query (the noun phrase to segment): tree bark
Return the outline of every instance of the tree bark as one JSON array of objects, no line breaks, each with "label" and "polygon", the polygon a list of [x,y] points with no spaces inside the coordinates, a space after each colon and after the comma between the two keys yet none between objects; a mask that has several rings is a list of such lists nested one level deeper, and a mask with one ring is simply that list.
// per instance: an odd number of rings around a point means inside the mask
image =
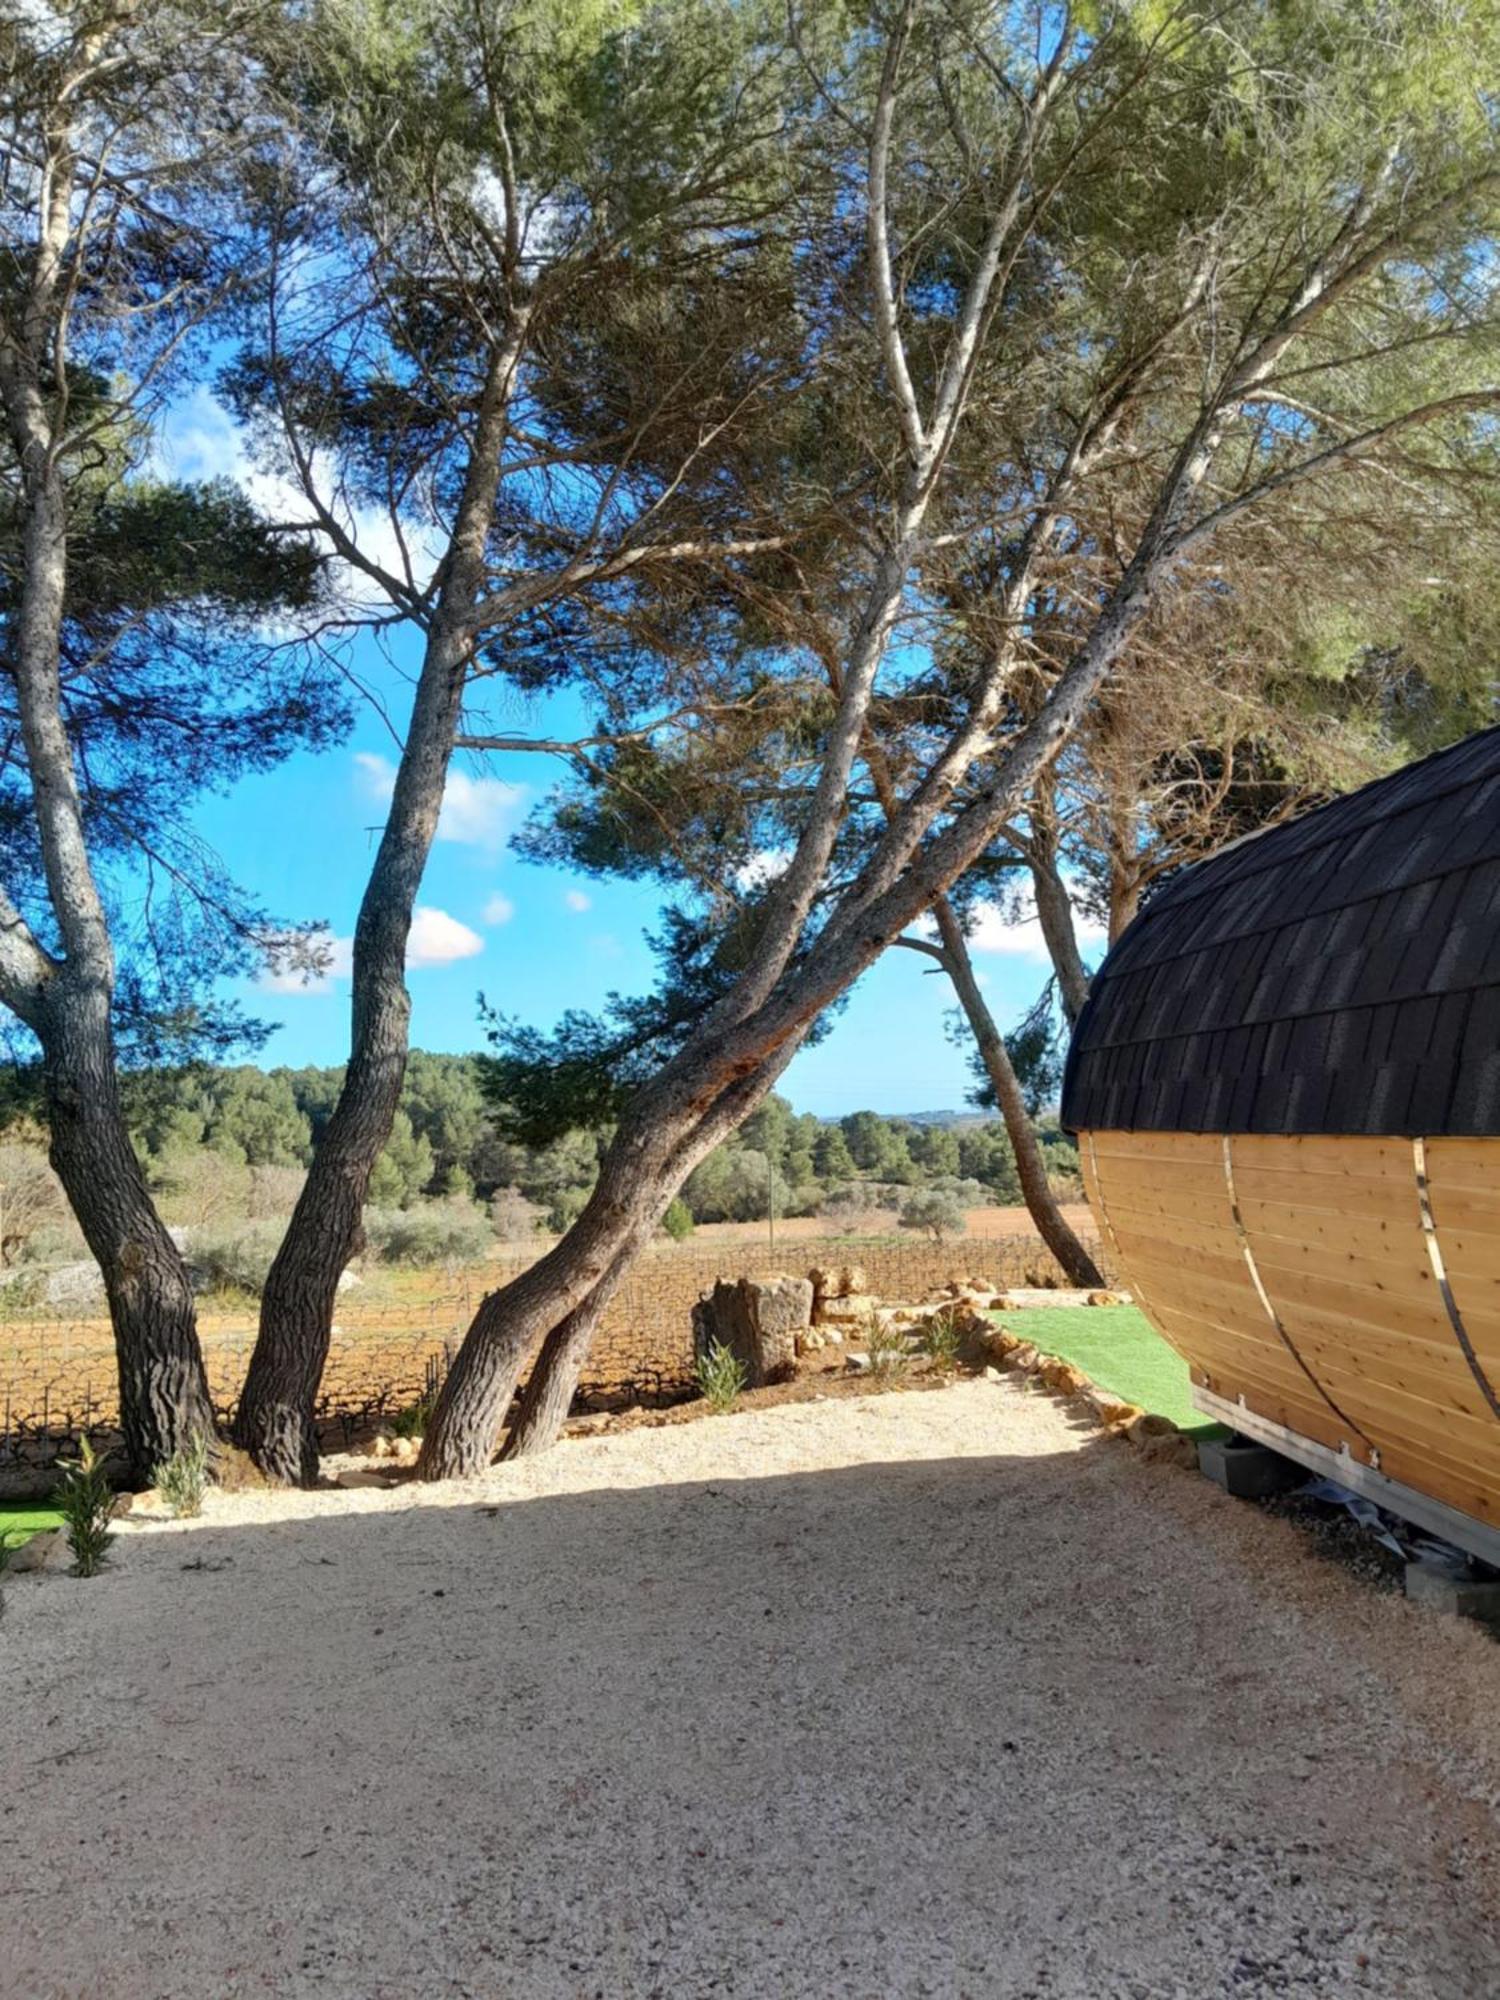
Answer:
[{"label": "tree bark", "polygon": [[6,655],[16,697],[46,889],[63,954],[56,959],[43,950],[11,899],[0,891],[0,998],[33,1030],[41,1046],[51,1160],[103,1276],[115,1340],[121,1421],[131,1476],[144,1485],[157,1464],[196,1439],[215,1440],[215,1421],[196,1330],[195,1302],[185,1262],[159,1218],[130,1140],[120,1101],[113,1027],[115,960],[108,920],[90,858],[73,752],[62,704],[60,649],[68,592],[69,504],[41,372],[51,281],[67,229],[68,146],[59,147],[32,300],[33,338],[24,348],[0,337],[0,396],[21,469],[22,513],[19,603]]},{"label": "tree bark", "polygon": [[1055,973],[1063,1009],[1070,1024],[1075,1024],[1087,998],[1090,979],[1078,948],[1071,898],[1057,866],[1055,854],[1039,845],[1030,862],[1039,923]]},{"label": "tree bark", "polygon": [[406,1071],[410,1001],[404,978],[405,957],[415,903],[438,821],[461,711],[472,644],[470,616],[485,579],[485,546],[495,504],[511,389],[525,327],[519,319],[509,342],[492,356],[460,506],[433,618],[388,816],[357,920],[353,950],[351,1051],[345,1079],[265,1286],[257,1339],[236,1418],[235,1438],[270,1478],[309,1485],[317,1476],[316,1396],[327,1356],[339,1279],[363,1244],[362,1216],[371,1174],[391,1131]]},{"label": "tree bark", "polygon": [[198,1438],[213,1443],[217,1430],[198,1338],[194,1295],[184,1259],[157,1214],[127,1130],[119,1098],[107,991],[88,984],[74,986],[63,973],[47,997],[43,1017],[43,1082],[50,1137],[49,1155],[104,1279],[117,1355],[121,1422],[131,1476],[138,1485],[150,1483],[155,1466]]},{"label": "tree bark", "polygon": [[1051,1189],[1044,1160],[1018,1079],[1003,1039],[975,977],[964,934],[947,896],[936,898],[933,908],[942,941],[941,961],[950,978],[978,1048],[1013,1150],[1024,1201],[1038,1231],[1073,1285],[1094,1289],[1105,1282],[1089,1253],[1069,1225]]},{"label": "tree bark", "polygon": [[598,1287],[547,1336],[528,1376],[518,1408],[510,1424],[500,1454],[503,1461],[536,1454],[551,1447],[566,1420],[595,1331],[615,1284]]}]

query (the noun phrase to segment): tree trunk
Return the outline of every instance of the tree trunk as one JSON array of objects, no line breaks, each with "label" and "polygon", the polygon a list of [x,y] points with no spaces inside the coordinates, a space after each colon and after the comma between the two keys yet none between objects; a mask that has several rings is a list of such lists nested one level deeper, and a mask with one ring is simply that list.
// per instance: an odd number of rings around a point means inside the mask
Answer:
[{"label": "tree trunk", "polygon": [[527,1379],[519,1407],[509,1427],[500,1455],[504,1461],[539,1453],[551,1447],[566,1420],[593,1337],[606,1304],[618,1281],[597,1288],[548,1335]]},{"label": "tree trunk", "polygon": [[267,1475],[288,1483],[311,1484],[317,1473],[316,1398],[327,1355],[340,1276],[363,1245],[362,1216],[371,1174],[391,1132],[406,1068],[410,1002],[404,979],[405,957],[415,903],[436,829],[464,696],[471,645],[468,619],[485,577],[485,541],[494,508],[510,391],[526,323],[518,317],[510,341],[492,357],[466,479],[386,824],[357,919],[353,950],[351,1055],[336,1107],[323,1133],[263,1294],[258,1336],[236,1418],[235,1437]]},{"label": "tree trunk", "polygon": [[529,1383],[506,1456],[541,1450],[555,1438],[600,1315],[692,1168],[766,1097],[795,1051],[789,1045],[718,1092],[705,1066],[665,1073],[641,1091],[627,1110],[603,1161],[597,1183],[578,1221],[546,1256],[481,1303],[446,1379],[425,1436],[417,1474],[427,1480],[476,1475],[488,1465],[528,1353],[544,1336],[534,1395]]},{"label": "tree trunk", "polygon": [[103,1276],[115,1340],[122,1426],[131,1476],[138,1484],[149,1484],[156,1465],[198,1437],[213,1443],[215,1420],[197,1334],[195,1302],[185,1261],[157,1214],[127,1131],[119,1099],[107,991],[69,984],[65,972],[47,999],[43,1023],[43,1078],[52,1162]]},{"label": "tree trunk", "polygon": [[1063,1009],[1070,1025],[1076,1022],[1088,995],[1090,979],[1078,948],[1071,898],[1053,857],[1043,851],[1032,861],[1031,868],[1035,900],[1040,926],[1056,976]]},{"label": "tree trunk", "polygon": [[1105,1282],[1087,1250],[1070,1227],[1052,1191],[1043,1158],[1016,1073],[1000,1033],[976,980],[962,928],[946,895],[935,899],[933,909],[943,944],[942,959],[973,1034],[1010,1141],[1026,1206],[1038,1231],[1073,1285],[1095,1289]]},{"label": "tree trunk", "polygon": [[488,1465],[528,1353],[540,1336],[547,1336],[528,1393],[516,1418],[514,1455],[541,1449],[556,1435],[599,1315],[639,1248],[647,1241],[691,1166],[679,1170],[671,1156],[651,1169],[633,1166],[629,1144],[605,1162],[593,1194],[578,1222],[554,1249],[480,1306],[445,1381],[424,1439],[418,1475],[428,1480],[474,1476]]}]

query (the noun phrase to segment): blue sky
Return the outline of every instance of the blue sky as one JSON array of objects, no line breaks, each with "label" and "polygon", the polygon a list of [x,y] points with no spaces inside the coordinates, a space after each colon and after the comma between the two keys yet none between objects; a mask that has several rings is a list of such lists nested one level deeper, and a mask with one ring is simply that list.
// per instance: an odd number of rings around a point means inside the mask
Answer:
[{"label": "blue sky", "polygon": [[[481,1045],[477,998],[545,1029],[568,1007],[597,1008],[611,992],[648,989],[655,966],[644,936],[659,920],[658,898],[647,885],[600,881],[523,861],[510,850],[510,837],[561,774],[555,760],[525,753],[456,760],[419,902],[408,971],[414,1046],[461,1052]],[[278,919],[327,922],[336,946],[331,974],[310,986],[293,980],[238,981],[232,987],[259,1018],[278,1024],[260,1059],[264,1065],[342,1062],[348,1050],[347,948],[399,750],[375,709],[363,708],[348,743],[320,755],[303,754],[200,805],[195,824],[244,886]],[[961,1107],[969,1085],[965,1059],[943,1032],[952,993],[919,955],[893,949],[860,983],[822,1043],[796,1057],[780,1087],[798,1108],[830,1117],[860,1108],[904,1112]],[[1048,970],[1034,922],[1017,926],[989,910],[975,933],[976,962],[1001,1025],[1009,1025],[1036,996]],[[202,391],[173,413],[162,454],[165,470],[190,478],[228,474],[260,488],[226,414]],[[577,733],[568,700],[524,707],[516,699],[502,718],[508,732],[540,735]],[[396,708],[402,684],[369,641],[360,641],[351,664]],[[257,493],[286,519],[285,495]]]}]

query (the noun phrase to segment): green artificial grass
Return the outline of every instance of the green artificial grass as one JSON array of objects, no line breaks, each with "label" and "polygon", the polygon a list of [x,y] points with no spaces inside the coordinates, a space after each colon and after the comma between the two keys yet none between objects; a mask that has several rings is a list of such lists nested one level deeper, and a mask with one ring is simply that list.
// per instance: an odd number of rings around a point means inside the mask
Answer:
[{"label": "green artificial grass", "polygon": [[0,1541],[12,1548],[22,1545],[35,1534],[61,1525],[63,1517],[58,1509],[44,1502],[32,1501],[0,1501]]},{"label": "green artificial grass", "polygon": [[1187,1364],[1152,1328],[1143,1314],[1134,1306],[1030,1308],[993,1315],[1007,1330],[1076,1365],[1101,1387],[1147,1411],[1167,1417],[1194,1437],[1222,1435],[1223,1429],[1196,1410],[1191,1402]]}]

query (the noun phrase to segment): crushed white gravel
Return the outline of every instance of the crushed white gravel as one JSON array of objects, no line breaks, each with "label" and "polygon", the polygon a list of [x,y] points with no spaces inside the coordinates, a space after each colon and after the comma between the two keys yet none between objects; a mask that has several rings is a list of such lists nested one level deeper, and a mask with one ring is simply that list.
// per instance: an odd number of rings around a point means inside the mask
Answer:
[{"label": "crushed white gravel", "polygon": [[1256,2000],[1271,1994],[1461,2000],[1500,1993],[1500,1647],[1474,1628],[1420,1613],[1318,1559],[1298,1531],[1085,1429],[1061,1406],[1008,1382],[818,1403],[581,1441],[466,1486],[214,1498],[199,1524],[123,1523],[112,1569],[92,1583],[46,1573],[10,1580],[0,1630],[0,1992],[28,1999],[317,1995],[322,2000],[521,1996],[1036,1996],[1036,2000]]}]

